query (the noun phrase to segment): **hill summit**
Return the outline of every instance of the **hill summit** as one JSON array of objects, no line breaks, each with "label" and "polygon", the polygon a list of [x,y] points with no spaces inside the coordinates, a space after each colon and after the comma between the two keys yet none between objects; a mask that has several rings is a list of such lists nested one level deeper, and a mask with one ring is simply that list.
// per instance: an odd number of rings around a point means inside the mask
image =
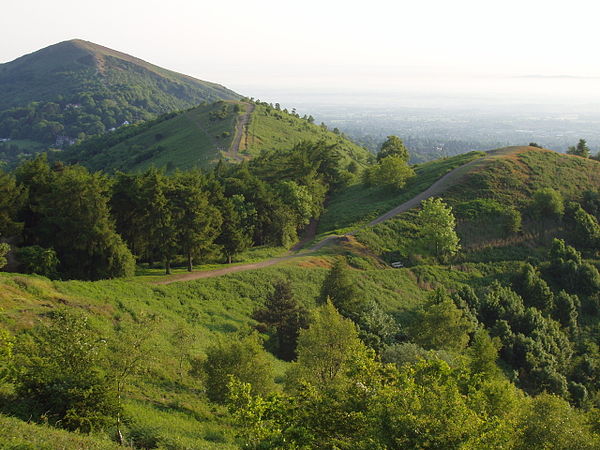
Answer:
[{"label": "hill summit", "polygon": [[152,118],[160,114],[191,107],[203,102],[239,99],[238,94],[218,84],[200,80],[159,67],[137,58],[87,41],[75,39],[50,46],[7,63],[0,64],[0,91],[4,92],[0,100],[0,138],[10,139],[18,146],[23,139],[46,147],[53,146],[61,147],[90,135],[100,134],[122,125]]}]

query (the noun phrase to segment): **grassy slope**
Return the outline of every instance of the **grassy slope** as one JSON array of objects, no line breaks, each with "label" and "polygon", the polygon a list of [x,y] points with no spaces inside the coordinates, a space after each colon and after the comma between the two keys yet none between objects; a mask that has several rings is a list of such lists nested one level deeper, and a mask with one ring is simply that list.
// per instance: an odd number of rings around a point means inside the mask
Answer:
[{"label": "grassy slope", "polygon": [[323,140],[329,143],[334,143],[350,158],[346,159],[364,163],[369,155],[368,151],[343,137],[314,124],[309,123],[305,120],[262,105],[257,105],[248,127],[248,132],[243,136],[239,151],[249,156],[255,156],[263,150],[289,149],[301,140],[308,140],[312,141]]},{"label": "grassy slope", "polygon": [[[197,381],[186,376],[180,380],[175,371],[177,347],[172,338],[174,331],[183,324],[196,336],[191,353],[200,354],[215,339],[231,336],[252,326],[253,322],[249,317],[253,309],[264,300],[273,280],[285,277],[291,280],[294,290],[308,307],[313,304],[329,263],[328,249],[324,249],[319,256],[302,258],[277,266],[210,279],[160,286],[151,285],[142,278],[94,282],[52,282],[42,278],[0,273],[0,307],[5,311],[0,317],[0,325],[15,331],[34,325],[49,309],[64,306],[84,311],[93,317],[92,323],[105,335],[111,335],[111,325],[116,319],[129,320],[131,316],[143,312],[153,312],[161,317],[156,359],[148,374],[138,380],[129,392],[126,408],[136,427],[149,430],[165,445],[178,445],[196,448],[226,448],[234,445],[234,431],[223,415],[223,409],[207,402]],[[589,185],[600,186],[600,176],[596,174],[597,163],[543,151],[525,149],[521,152],[476,165],[466,175],[465,184],[446,192],[447,201],[456,202],[482,195],[493,196],[507,203],[523,204],[529,194],[540,186],[560,188],[567,195]],[[341,246],[336,252],[348,255],[350,263],[366,270],[353,270],[352,275],[364,298],[378,301],[402,323],[409,322],[429,291],[439,285],[452,289],[464,284],[481,286],[515,268],[518,262],[486,264],[464,263],[452,270],[446,267],[421,265],[405,269],[377,269],[375,264],[354,248]],[[458,162],[455,158],[423,165],[419,169],[422,178],[412,188],[421,191]],[[409,214],[375,227],[372,231],[385,245],[397,238],[403,227],[402,222]],[[51,448],[61,448],[61,441],[54,437],[54,430],[43,427],[33,427],[39,443]],[[34,426],[1,417],[0,421],[10,421],[9,434]],[[276,379],[282,375],[287,364],[275,361]],[[373,195],[375,208],[393,199]],[[364,216],[348,214],[345,223],[360,219]],[[477,190],[485,186],[491,188],[481,194]],[[62,433],[65,439],[76,438]],[[560,187],[554,184],[562,180]]]},{"label": "grassy slope", "polygon": [[366,223],[383,213],[408,200],[425,190],[438,179],[448,172],[456,168],[484,155],[484,152],[472,152],[458,156],[434,161],[415,166],[416,177],[410,180],[402,190],[391,192],[387,189],[377,187],[365,188],[363,184],[358,183],[344,190],[333,195],[328,203],[327,208],[319,223],[319,233],[324,233],[344,230],[354,226]]},{"label": "grassy slope", "polygon": [[[534,192],[539,189],[548,187],[560,191],[566,200],[580,200],[582,192],[591,188],[600,188],[600,162],[530,147],[518,147],[486,159],[469,167],[458,183],[439,195],[459,211],[461,203],[480,198],[489,198],[507,206],[513,206],[524,212]],[[508,237],[504,236],[498,223],[468,221],[458,216],[458,231],[463,247],[462,258],[467,261],[510,260],[525,259],[529,256],[542,256],[546,253],[534,235],[525,213],[522,232]],[[358,234],[359,240],[387,259],[408,258],[414,248],[415,231],[410,212]]]},{"label": "grassy slope", "polygon": [[[0,325],[15,332],[38,322],[52,308],[63,307],[82,311],[91,316],[91,323],[105,336],[111,336],[113,323],[117,320],[131,320],[131,316],[143,312],[156,313],[160,318],[160,331],[156,338],[157,351],[149,372],[137,380],[128,393],[126,412],[134,428],[147,430],[164,445],[177,445],[188,448],[226,448],[234,444],[234,431],[225,417],[223,408],[210,404],[204,396],[200,383],[186,375],[180,379],[176,372],[177,345],[172,338],[177,327],[185,326],[195,337],[191,353],[199,356],[214,339],[229,337],[252,326],[253,322],[249,317],[255,306],[263,302],[275,278],[289,278],[300,299],[308,306],[313,305],[329,263],[327,257],[317,257],[259,270],[229,275],[224,277],[158,287],[136,279],[93,282],[53,282],[39,277],[0,273]],[[450,287],[464,283],[477,284],[482,282],[496,270],[483,265],[468,265],[461,271],[450,272],[441,267],[429,266],[402,270],[385,269],[353,270],[352,275],[364,298],[378,301],[403,322],[411,320],[413,312],[427,295],[427,290],[442,282]],[[51,448],[69,447],[53,435],[53,430],[43,427],[33,427],[37,442]],[[0,432],[0,442],[21,430],[25,433],[32,425],[0,417],[0,421],[10,421],[10,427]],[[276,381],[280,379],[287,365],[274,359]]]},{"label": "grassy slope", "polygon": [[84,91],[93,91],[108,87],[120,88],[119,84],[141,85],[148,86],[160,95],[166,94],[168,98],[165,110],[179,109],[191,106],[204,100],[231,99],[240,98],[237,94],[217,84],[203,81],[158,67],[132,56],[84,40],[70,40],[50,46],[7,63],[0,64],[0,85],[12,94],[0,98],[0,109],[21,105],[34,101],[46,101],[56,99],[58,95],[69,96]]},{"label": "grassy slope", "polygon": [[[227,101],[197,107],[178,114],[174,117],[157,123],[149,127],[139,126],[140,132],[128,137],[129,130],[116,131],[124,136],[118,144],[92,152],[85,151],[85,143],[80,148],[68,149],[61,158],[71,162],[79,162],[95,170],[115,170],[132,171],[143,170],[151,166],[187,169],[194,167],[208,168],[221,158],[229,159],[237,121],[249,105],[243,102]],[[362,163],[369,157],[368,151],[341,137],[316,125],[282,112],[278,112],[279,118],[266,114],[266,107],[258,104],[251,116],[247,134],[244,130],[240,147],[240,156],[247,158],[254,156],[264,150],[288,149],[301,140],[322,140],[338,144],[348,162],[352,160]],[[223,104],[230,105],[230,111],[225,119],[210,120],[210,114],[221,109]],[[240,105],[240,112],[236,113],[233,109],[235,104]],[[158,134],[164,137],[159,140],[155,139]]]},{"label": "grassy slope", "polygon": [[[179,168],[207,167],[221,156],[220,149],[229,149],[233,136],[232,131],[238,114],[233,111],[233,102],[222,102],[230,106],[230,111],[226,118],[219,120],[210,120],[210,114],[220,109],[223,103],[201,106],[181,113],[172,118],[160,122],[150,127],[140,127],[140,132],[131,137],[124,139],[116,145],[94,154],[82,153],[75,148],[66,152],[67,159],[78,161],[92,169],[110,171],[114,170],[131,171],[143,170],[151,166]],[[230,132],[230,136],[223,136],[223,132]]]}]

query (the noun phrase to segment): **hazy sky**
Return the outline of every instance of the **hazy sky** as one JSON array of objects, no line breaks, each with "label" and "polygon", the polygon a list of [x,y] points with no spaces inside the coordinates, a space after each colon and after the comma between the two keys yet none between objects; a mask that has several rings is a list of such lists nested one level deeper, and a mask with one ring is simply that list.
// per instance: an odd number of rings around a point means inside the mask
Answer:
[{"label": "hazy sky", "polygon": [[[591,92],[600,94],[600,60],[598,53],[600,8],[591,1],[516,0],[490,1],[453,0],[369,1],[308,0],[293,2],[282,0],[211,1],[201,0],[110,0],[96,1],[74,0],[3,1],[0,34],[0,62],[6,62],[51,44],[73,38],[81,38],[131,54],[158,65],[203,79],[219,82],[247,95],[272,90],[406,91],[439,92],[459,95],[466,92],[511,93],[544,96],[582,97]],[[523,75],[568,76],[586,78],[515,78]]]}]

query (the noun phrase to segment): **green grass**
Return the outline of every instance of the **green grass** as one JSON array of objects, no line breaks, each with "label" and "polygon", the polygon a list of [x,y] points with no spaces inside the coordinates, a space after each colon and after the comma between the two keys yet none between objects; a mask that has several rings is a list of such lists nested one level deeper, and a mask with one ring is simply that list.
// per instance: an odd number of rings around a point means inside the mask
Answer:
[{"label": "green grass", "polygon": [[384,188],[374,187],[368,188],[359,183],[352,185],[340,192],[334,194],[328,203],[326,211],[320,219],[318,230],[319,234],[341,232],[369,222],[383,213],[403,203],[424,191],[437,180],[448,172],[477,158],[484,156],[484,152],[471,152],[465,154],[446,159],[442,159],[422,164],[415,167],[416,177],[410,180],[402,190],[394,192]]},{"label": "green grass", "polygon": [[[178,113],[171,117],[135,128],[115,131],[114,142],[105,143],[106,136],[96,139],[97,143],[93,139],[66,151],[57,157],[69,162],[78,162],[94,170],[115,171],[142,171],[152,166],[165,168],[169,171],[176,169],[209,168],[220,159],[232,160],[231,148],[236,132],[236,125],[240,116],[250,106],[247,102],[224,101],[198,107]],[[239,157],[249,159],[264,150],[279,150],[292,148],[294,144],[304,140],[316,141],[321,140],[336,144],[341,151],[345,166],[354,160],[361,166],[369,157],[368,151],[341,136],[289,114],[272,109],[270,114],[267,106],[256,105],[248,126],[243,132],[240,146]],[[211,115],[219,111],[226,104],[229,110],[226,118],[211,120]],[[233,111],[236,104],[240,111]]]},{"label": "green grass", "polygon": [[[549,187],[560,191],[566,200],[580,200],[584,190],[600,188],[600,162],[529,147],[501,149],[491,157],[483,159],[468,168],[458,184],[449,186],[447,190],[438,194],[449,204],[454,207],[458,221],[457,229],[463,248],[458,258],[459,262],[515,261],[530,258],[544,259],[546,247],[553,236],[564,237],[557,235],[557,231],[550,230],[544,242],[539,242],[534,229],[535,225],[527,215],[527,208],[535,190]],[[369,229],[362,230],[357,236],[358,240],[389,262],[393,260],[413,260],[415,254],[421,253],[416,245],[417,233],[414,223],[414,214],[408,212]],[[494,200],[503,207],[516,207],[524,215],[522,232],[506,236],[496,217],[469,218],[460,216],[461,206],[478,198]],[[421,165],[421,171],[430,165],[435,166],[439,161]],[[374,212],[368,219],[378,215]]]},{"label": "green grass", "polygon": [[[238,102],[220,102],[206,105],[182,112],[169,119],[161,121],[150,127],[141,127],[139,133],[125,139],[111,147],[90,151],[84,148],[83,153],[75,149],[65,152],[68,158],[78,157],[81,163],[94,170],[103,170],[142,171],[150,167],[162,167],[171,170],[178,168],[206,168],[222,157],[222,151],[228,150],[233,138],[233,129],[239,114],[234,111],[234,104],[243,105]],[[229,112],[224,119],[211,120],[211,114],[220,110],[226,104]]]},{"label": "green grass", "polygon": [[103,450],[123,448],[111,441],[105,436],[94,436],[82,435],[57,429],[44,425],[38,425],[25,422],[16,418],[8,417],[0,414],[0,448],[5,449],[33,450],[70,449],[80,449]]},{"label": "green grass", "polygon": [[[150,362],[147,373],[137,378],[127,391],[125,407],[128,434],[135,433],[150,437],[166,448],[232,448],[236,445],[234,429],[223,407],[211,403],[206,399],[201,383],[187,374],[180,378],[177,372],[177,356],[180,348],[174,338],[175,331],[183,326],[195,336],[192,343],[186,346],[192,355],[202,355],[207,346],[221,338],[230,339],[251,329],[255,323],[250,317],[255,308],[262,304],[277,279],[289,279],[299,300],[308,307],[313,307],[326,273],[329,256],[301,258],[287,263],[262,269],[236,273],[221,277],[159,286],[137,280],[113,280],[94,282],[70,281],[51,281],[41,277],[0,273],[0,325],[16,333],[41,321],[49,310],[62,307],[84,312],[101,335],[111,338],[116,320],[128,321],[142,313],[153,313],[159,317],[159,329],[155,337],[155,351],[147,356]],[[471,264],[455,272],[440,266],[424,266],[408,269],[384,269],[352,270],[351,274],[363,298],[376,301],[405,324],[411,321],[415,312],[426,298],[429,290],[439,285],[455,288],[465,283],[474,284],[481,283],[492,269],[482,264]],[[11,418],[11,429],[32,427],[49,443],[47,448],[71,448],[68,444],[52,446],[53,429],[28,425]],[[280,381],[289,364],[272,358],[275,382]],[[0,428],[0,441],[18,433]],[[60,432],[65,438],[80,439],[78,435],[70,435]]]},{"label": "green grass", "polygon": [[264,150],[276,150],[292,148],[297,143],[303,140],[314,141],[323,140],[331,144],[335,143],[342,152],[347,163],[353,160],[365,164],[369,156],[369,152],[340,135],[336,134],[317,125],[308,123],[308,121],[263,105],[257,105],[248,127],[248,133],[242,139],[240,149],[242,153],[254,157]]}]

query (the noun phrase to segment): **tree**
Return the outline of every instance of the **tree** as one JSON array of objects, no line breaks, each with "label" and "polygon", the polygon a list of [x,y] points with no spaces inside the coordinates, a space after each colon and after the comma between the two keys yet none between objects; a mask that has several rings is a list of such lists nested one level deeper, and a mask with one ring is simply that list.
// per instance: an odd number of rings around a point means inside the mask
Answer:
[{"label": "tree", "polygon": [[38,245],[44,248],[53,248],[59,257],[61,273],[68,278],[95,280],[133,275],[135,267],[134,258],[115,229],[108,206],[110,182],[106,176],[99,173],[90,174],[83,166],[56,167],[55,171],[49,168],[45,158],[38,158],[27,162],[17,170],[17,179],[29,190],[29,200],[24,212],[25,222],[24,237],[27,245]]},{"label": "tree", "polygon": [[521,271],[514,280],[513,285],[515,290],[524,300],[526,306],[532,306],[549,315],[554,305],[554,296],[547,283],[541,277],[538,270],[528,263],[523,266]]},{"label": "tree", "polygon": [[575,155],[580,156],[585,158],[589,158],[590,156],[590,150],[585,139],[580,139],[577,145],[578,146],[570,146],[567,151],[567,154]]},{"label": "tree", "polygon": [[356,321],[361,313],[365,311],[366,304],[357,291],[354,282],[351,278],[349,269],[346,263],[342,258],[337,258],[323,282],[318,300],[319,304],[324,305],[330,300],[334,306],[344,317],[348,317]]},{"label": "tree", "polygon": [[402,140],[396,136],[392,135],[387,137],[386,141],[382,144],[380,150],[377,155],[377,162],[385,158],[390,156],[394,156],[398,157],[405,162],[408,162],[409,158],[409,153]]},{"label": "tree", "polygon": [[316,310],[311,320],[309,327],[300,331],[297,349],[298,360],[289,368],[287,375],[287,386],[293,389],[297,387],[303,382],[309,383],[319,389],[325,388],[333,383],[345,379],[346,373],[357,360],[367,358],[368,353],[366,348],[359,338],[357,329],[353,322],[341,316],[332,303],[328,301]]},{"label": "tree", "polygon": [[28,404],[28,415],[46,416],[52,423],[67,429],[88,432],[102,429],[111,424],[118,411],[118,404],[110,378],[102,369],[105,358],[105,341],[94,332],[88,323],[87,317],[63,310],[51,311],[49,324],[36,327],[32,332],[30,341],[23,337],[15,348],[18,367],[18,373],[16,379],[16,391],[19,398]]},{"label": "tree", "polygon": [[578,203],[572,202],[567,204],[565,215],[570,226],[570,234],[574,243],[579,247],[585,248],[596,249],[600,248],[600,226],[596,218],[592,215],[587,213]]},{"label": "tree", "polygon": [[456,254],[460,249],[459,238],[455,231],[456,221],[451,208],[444,203],[442,199],[433,197],[422,201],[422,209],[418,212],[417,220],[420,240],[423,246],[437,258],[444,260]]},{"label": "tree", "polygon": [[244,383],[251,384],[253,394],[267,394],[273,390],[272,368],[266,353],[260,343],[258,336],[251,335],[241,339],[237,338],[226,341],[222,340],[210,346],[206,351],[206,359],[202,361],[194,360],[192,373],[196,375],[204,375],[207,395],[209,399],[215,402],[225,402],[227,394],[227,385],[231,376]]},{"label": "tree", "polygon": [[296,358],[296,348],[299,331],[307,326],[308,322],[307,311],[299,304],[292,291],[291,285],[289,281],[280,281],[275,283],[273,293],[269,294],[265,303],[264,307],[257,310],[253,313],[253,318],[261,324],[261,331],[267,331],[270,329],[274,329],[276,340],[276,355],[283,360],[290,361]]},{"label": "tree", "polygon": [[540,219],[548,218],[551,219],[560,219],[564,212],[564,203],[562,195],[557,191],[551,188],[547,188],[543,189],[539,189],[534,193],[531,208],[535,216]]},{"label": "tree", "polygon": [[38,274],[50,278],[56,278],[58,275],[58,269],[60,262],[54,249],[48,249],[37,246],[30,246],[18,249],[17,254],[17,258],[20,264],[20,268],[26,273]]},{"label": "tree", "polygon": [[407,180],[415,176],[415,172],[406,162],[402,157],[391,155],[380,159],[377,165],[370,176],[370,183],[381,186],[386,186],[395,189],[401,189],[406,184]]},{"label": "tree", "polygon": [[411,333],[416,343],[427,349],[433,349],[438,350],[442,349],[449,350],[462,351],[469,342],[470,334],[474,329],[474,325],[469,319],[463,310],[459,309],[451,299],[443,291],[436,291],[430,297],[424,308],[419,314],[418,320],[415,321],[411,328]]},{"label": "tree", "polygon": [[10,245],[6,243],[0,243],[0,269],[2,269],[7,263],[7,259],[6,257],[10,251]]},{"label": "tree", "polygon": [[14,337],[6,330],[0,327],[0,386],[9,376],[10,366],[12,362],[13,356],[13,349],[15,341]]},{"label": "tree", "polygon": [[116,384],[117,401],[116,430],[120,445],[124,444],[121,428],[121,421],[122,399],[132,378],[141,373],[146,369],[154,357],[156,346],[153,341],[156,331],[157,317],[153,315],[138,314],[134,322],[121,322],[116,325],[114,338],[109,343],[113,355],[110,359],[111,374]]},{"label": "tree", "polygon": [[20,233],[24,225],[17,220],[17,215],[24,202],[26,195],[22,186],[17,185],[15,177],[9,174],[5,174],[0,169],[0,236],[12,237]]},{"label": "tree", "polygon": [[222,220],[220,211],[210,204],[207,194],[202,189],[197,175],[193,174],[179,174],[174,177],[174,185],[169,193],[170,206],[174,209],[174,226],[178,230],[177,242],[187,259],[187,268],[190,273],[193,269],[193,259],[195,255],[201,254],[211,248],[220,231]]},{"label": "tree", "polygon": [[236,206],[235,199],[231,198],[225,198],[220,208],[223,221],[221,233],[216,239],[216,243],[222,246],[225,255],[230,265],[234,256],[247,248],[251,245],[251,238],[247,233],[245,227],[242,226],[242,215]]}]

